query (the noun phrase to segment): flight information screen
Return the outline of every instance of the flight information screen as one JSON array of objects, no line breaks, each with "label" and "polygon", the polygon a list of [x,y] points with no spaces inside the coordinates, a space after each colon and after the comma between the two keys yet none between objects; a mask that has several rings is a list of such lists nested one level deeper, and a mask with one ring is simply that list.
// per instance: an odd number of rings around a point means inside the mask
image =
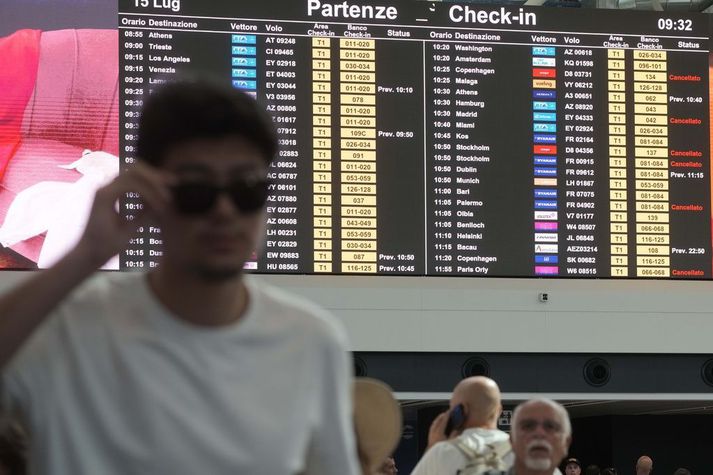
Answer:
[{"label": "flight information screen", "polygon": [[[120,92],[120,149],[122,164],[135,161],[134,144],[141,106],[153,87],[186,75],[209,73],[256,97],[274,117],[280,141],[280,154],[270,171],[272,194],[268,203],[266,246],[245,266],[255,272],[459,276],[711,279],[711,190],[709,86],[709,21],[707,15],[678,15],[656,12],[494,7],[470,4],[393,1],[379,3],[315,0],[260,2],[161,0],[121,0],[119,10]],[[121,257],[121,268],[153,267],[161,253],[160,230],[146,226]],[[129,216],[142,206],[138,197],[128,197],[122,205]]]}]

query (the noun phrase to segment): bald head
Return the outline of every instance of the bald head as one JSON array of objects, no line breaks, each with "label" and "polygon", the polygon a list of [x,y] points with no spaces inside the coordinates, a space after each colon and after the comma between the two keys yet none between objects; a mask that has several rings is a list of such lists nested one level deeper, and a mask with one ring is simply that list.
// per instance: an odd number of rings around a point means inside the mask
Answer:
[{"label": "bald head", "polygon": [[497,419],[502,409],[501,404],[501,397],[499,388],[495,382],[491,379],[483,376],[476,376],[467,378],[461,381],[454,389],[451,401],[451,407],[456,407],[459,403],[464,405],[468,416],[465,427],[470,428],[476,427],[491,428],[497,428]]},{"label": "bald head", "polygon": [[637,460],[636,467],[636,475],[648,475],[651,473],[653,466],[653,461],[649,456],[643,455]]}]

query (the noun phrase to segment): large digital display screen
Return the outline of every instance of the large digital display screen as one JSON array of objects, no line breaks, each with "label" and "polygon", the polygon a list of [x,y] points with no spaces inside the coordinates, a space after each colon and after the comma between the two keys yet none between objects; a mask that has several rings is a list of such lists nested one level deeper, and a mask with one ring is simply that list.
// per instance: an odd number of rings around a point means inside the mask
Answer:
[{"label": "large digital display screen", "polygon": [[[188,75],[210,74],[256,97],[273,114],[280,141],[280,155],[270,170],[271,188],[266,244],[245,267],[258,273],[285,273],[456,276],[712,279],[709,57],[711,27],[708,15],[655,12],[512,7],[417,1],[358,2],[310,0],[270,2],[159,0],[120,0],[119,5],[118,156],[123,167],[135,161],[134,145],[141,107],[154,86]],[[160,230],[147,226],[118,259],[121,270],[156,266],[161,253]],[[130,196],[121,205],[129,217],[142,206],[139,197]]]}]

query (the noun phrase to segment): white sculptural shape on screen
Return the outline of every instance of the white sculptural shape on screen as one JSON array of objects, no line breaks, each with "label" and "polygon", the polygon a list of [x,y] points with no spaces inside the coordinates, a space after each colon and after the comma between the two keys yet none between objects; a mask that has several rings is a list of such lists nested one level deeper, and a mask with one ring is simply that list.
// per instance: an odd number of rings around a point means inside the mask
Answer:
[{"label": "white sculptural shape on screen", "polygon": [[[66,169],[75,169],[80,175],[76,182],[43,181],[31,186],[18,193],[11,205],[0,229],[0,244],[5,247],[11,246],[40,234],[46,233],[38,261],[38,267],[46,268],[52,265],[69,251],[80,239],[88,218],[96,191],[119,175],[119,160],[116,156],[100,151],[85,150],[80,158],[71,164],[60,166]],[[106,269],[119,269],[119,256],[114,256],[101,268]]]}]

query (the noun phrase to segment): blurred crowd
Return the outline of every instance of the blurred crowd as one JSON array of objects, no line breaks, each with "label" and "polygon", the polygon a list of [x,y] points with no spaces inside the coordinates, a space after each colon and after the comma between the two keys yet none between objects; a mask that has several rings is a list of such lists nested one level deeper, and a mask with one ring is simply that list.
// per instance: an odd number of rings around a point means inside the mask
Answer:
[{"label": "blurred crowd", "polygon": [[[485,377],[471,377],[463,380],[454,389],[448,410],[438,415],[431,424],[426,450],[411,475],[626,475],[652,475],[654,463],[650,456],[641,455],[630,470],[619,470],[614,467],[595,464],[583,464],[577,457],[567,456],[572,438],[572,426],[566,409],[557,402],[542,398],[532,399],[522,403],[514,410],[510,434],[497,429],[497,422],[502,410],[499,388],[493,380]],[[401,409],[390,388],[378,380],[367,378],[357,378],[353,386],[354,424],[359,461],[363,475],[392,475],[399,472],[393,453],[401,437],[402,423]],[[0,432],[0,475],[24,475],[28,474],[26,436],[17,424],[6,422]],[[693,475],[687,468],[679,468],[672,475]]]}]

